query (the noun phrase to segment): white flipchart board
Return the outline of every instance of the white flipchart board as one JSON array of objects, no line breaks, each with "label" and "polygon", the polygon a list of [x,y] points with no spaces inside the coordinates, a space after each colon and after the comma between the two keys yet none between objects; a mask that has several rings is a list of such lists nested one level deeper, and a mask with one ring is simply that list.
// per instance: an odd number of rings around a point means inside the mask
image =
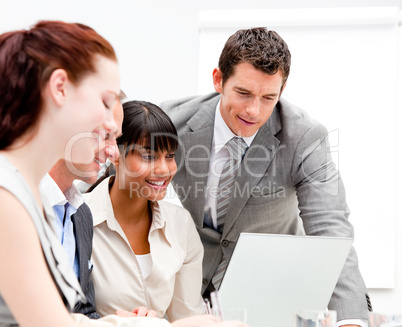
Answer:
[{"label": "white flipchart board", "polygon": [[350,219],[355,228],[355,247],[358,252],[360,268],[368,288],[393,288],[395,283],[395,230],[397,215],[397,178],[398,74],[398,7],[379,7],[375,8],[357,8],[220,11],[201,11],[199,18],[200,37],[199,51],[198,94],[212,92],[212,69],[217,66],[219,55],[227,38],[238,29],[261,26],[276,30],[286,41],[292,54],[292,63],[290,75],[283,97],[309,112],[311,116],[325,125],[329,131],[332,156],[339,168],[346,187],[348,204],[351,210]]}]

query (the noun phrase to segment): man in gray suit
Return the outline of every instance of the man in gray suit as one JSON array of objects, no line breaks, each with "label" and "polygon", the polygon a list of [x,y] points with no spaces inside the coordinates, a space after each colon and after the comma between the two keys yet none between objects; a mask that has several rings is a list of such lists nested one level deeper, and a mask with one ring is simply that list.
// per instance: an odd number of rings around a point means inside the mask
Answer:
[{"label": "man in gray suit", "polygon": [[[203,267],[203,291],[205,295],[218,288],[225,268],[241,232],[342,236],[353,237],[353,228],[348,219],[349,213],[342,181],[330,156],[327,131],[323,126],[309,117],[307,113],[281,98],[290,70],[291,55],[286,44],[277,33],[263,28],[239,30],[228,39],[221,54],[218,68],[213,69],[213,82],[216,93],[165,102],[161,106],[169,115],[177,128],[181,142],[181,149],[177,155],[178,171],[173,181],[173,185],[183,205],[192,215],[205,248]],[[371,305],[358,266],[356,253],[352,248],[328,306],[338,312],[339,325],[348,326],[364,325]]]}]

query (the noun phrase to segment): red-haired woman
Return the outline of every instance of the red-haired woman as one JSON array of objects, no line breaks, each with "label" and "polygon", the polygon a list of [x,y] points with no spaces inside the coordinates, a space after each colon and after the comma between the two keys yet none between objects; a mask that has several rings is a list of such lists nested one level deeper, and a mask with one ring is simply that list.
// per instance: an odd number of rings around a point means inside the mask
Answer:
[{"label": "red-haired woman", "polygon": [[71,308],[82,295],[79,285],[69,269],[65,269],[65,256],[50,227],[51,223],[46,220],[38,188],[39,182],[49,169],[62,157],[82,162],[92,162],[99,141],[104,141],[105,131],[116,128],[111,109],[119,94],[119,75],[115,52],[109,43],[92,29],[83,25],[44,21],[30,29],[6,33],[0,36],[0,254],[0,325],[43,326],[70,326],[73,322],[65,307]]}]

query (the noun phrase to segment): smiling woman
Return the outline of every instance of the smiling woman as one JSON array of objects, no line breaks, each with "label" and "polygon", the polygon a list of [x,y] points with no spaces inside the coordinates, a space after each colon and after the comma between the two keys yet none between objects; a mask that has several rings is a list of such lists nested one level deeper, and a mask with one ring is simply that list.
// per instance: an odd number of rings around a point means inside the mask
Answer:
[{"label": "smiling woman", "polygon": [[66,309],[73,307],[77,299],[85,301],[78,283],[68,265],[64,265],[66,257],[57,238],[51,228],[51,222],[45,218],[38,187],[40,180],[56,161],[63,156],[67,141],[76,134],[90,132],[91,137],[77,145],[74,152],[78,159],[84,161],[93,160],[95,145],[94,133],[98,139],[98,130],[115,129],[112,113],[103,103],[103,94],[110,91],[119,92],[119,78],[115,52],[109,43],[92,29],[84,25],[50,21],[42,21],[30,29],[6,33],[0,36],[0,134],[0,205],[2,209],[0,216],[0,261],[7,264],[0,271],[0,326],[72,326],[73,322]]},{"label": "smiling woman", "polygon": [[87,195],[86,202],[91,209],[94,220],[94,239],[92,260],[97,269],[93,271],[93,275],[98,311],[102,314],[110,314],[119,309],[131,310],[135,306],[149,307],[156,311],[159,317],[167,316],[170,321],[189,316],[196,313],[202,313],[202,300],[201,296],[203,247],[190,214],[183,208],[160,201],[165,197],[167,188],[177,170],[175,155],[178,145],[177,132],[169,117],[156,105],[141,101],[131,101],[123,104],[124,114],[122,134],[117,140],[121,152],[119,160],[112,162],[116,167],[116,175],[106,178]]}]

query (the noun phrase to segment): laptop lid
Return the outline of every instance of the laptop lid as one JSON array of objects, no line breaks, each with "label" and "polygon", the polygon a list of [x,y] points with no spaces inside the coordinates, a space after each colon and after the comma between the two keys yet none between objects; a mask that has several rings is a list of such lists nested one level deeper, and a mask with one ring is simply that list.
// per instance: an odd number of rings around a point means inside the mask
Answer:
[{"label": "laptop lid", "polygon": [[219,292],[223,308],[247,308],[247,323],[253,327],[272,326],[293,327],[293,315],[296,310],[303,309],[314,309],[325,310],[332,294],[350,250],[353,240],[349,238],[314,236],[300,236],[273,234],[241,233],[223,278]]}]

